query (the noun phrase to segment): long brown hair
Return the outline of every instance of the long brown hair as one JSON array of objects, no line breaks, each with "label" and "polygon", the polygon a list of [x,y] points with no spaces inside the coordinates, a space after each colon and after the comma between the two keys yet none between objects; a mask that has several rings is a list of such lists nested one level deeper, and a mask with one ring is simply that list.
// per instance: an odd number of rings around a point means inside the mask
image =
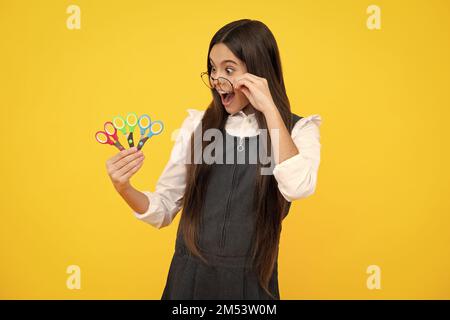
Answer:
[{"label": "long brown hair", "polygon": [[[263,22],[247,19],[242,19],[228,24],[217,31],[210,42],[207,59],[208,74],[211,70],[209,59],[210,51],[215,44],[222,43],[226,45],[233,54],[246,64],[247,72],[267,79],[272,97],[289,132],[292,130],[292,120],[289,101],[286,92],[278,48],[275,38],[267,26]],[[288,209],[288,203],[280,193],[274,175],[264,175],[258,174],[255,183],[254,209],[256,213],[256,231],[254,239],[252,254],[254,268],[261,286],[270,296],[274,297],[269,290],[269,283],[277,260],[282,221]],[[202,256],[197,245],[198,241],[198,231],[201,219],[200,215],[208,182],[208,175],[212,165],[191,161],[187,166],[186,188],[183,200],[183,211],[180,221],[180,225],[186,246],[190,252],[206,263],[206,259]],[[204,114],[200,127],[203,133],[209,128],[224,129],[228,114],[222,104],[220,96],[216,90],[212,89],[213,99]],[[267,129],[267,125],[263,114],[255,109],[255,115],[260,129]],[[195,142],[192,134],[191,139],[191,155],[194,155]],[[267,150],[272,150],[270,135],[267,136]],[[206,141],[201,141],[201,151],[207,145]],[[257,173],[263,165],[258,160]]]}]

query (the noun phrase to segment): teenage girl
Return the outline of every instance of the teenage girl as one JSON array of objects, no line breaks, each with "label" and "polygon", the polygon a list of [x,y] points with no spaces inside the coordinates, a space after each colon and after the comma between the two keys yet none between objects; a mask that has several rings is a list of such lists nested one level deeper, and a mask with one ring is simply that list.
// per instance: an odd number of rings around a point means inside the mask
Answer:
[{"label": "teenage girl", "polygon": [[[266,25],[259,21],[244,19],[229,23],[217,31],[210,42],[207,59],[207,72],[201,74],[212,93],[212,101],[206,110],[189,109],[176,141],[169,160],[158,181],[155,190],[140,192],[130,184],[130,178],[143,166],[144,154],[134,148],[122,151],[106,161],[107,170],[115,188],[132,209],[135,216],[157,228],[167,227],[182,208],[174,253],[162,299],[280,299],[278,284],[278,252],[282,221],[287,216],[292,201],[309,196],[315,191],[320,159],[320,142],[319,127],[322,119],[318,114],[302,117],[292,113],[285,87],[278,48],[275,38]],[[225,161],[195,161],[196,147],[203,151],[212,150],[201,134],[210,129],[223,133],[223,139],[214,140],[217,150],[210,154]],[[249,160],[263,150],[272,150],[269,164],[263,163],[258,156],[256,163]],[[199,130],[201,142],[194,138]],[[265,130],[267,139],[262,135]]]}]

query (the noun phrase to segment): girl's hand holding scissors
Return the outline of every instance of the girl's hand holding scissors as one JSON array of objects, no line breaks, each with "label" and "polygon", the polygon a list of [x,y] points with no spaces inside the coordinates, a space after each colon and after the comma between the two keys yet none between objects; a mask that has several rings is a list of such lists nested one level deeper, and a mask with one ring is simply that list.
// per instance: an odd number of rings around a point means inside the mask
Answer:
[{"label": "girl's hand holding scissors", "polygon": [[123,150],[119,152],[115,155],[106,161],[106,165],[107,171],[110,177],[113,184],[117,191],[121,191],[130,186],[129,179],[142,167],[144,158],[143,152],[137,149],[137,147],[131,147],[133,148]]}]

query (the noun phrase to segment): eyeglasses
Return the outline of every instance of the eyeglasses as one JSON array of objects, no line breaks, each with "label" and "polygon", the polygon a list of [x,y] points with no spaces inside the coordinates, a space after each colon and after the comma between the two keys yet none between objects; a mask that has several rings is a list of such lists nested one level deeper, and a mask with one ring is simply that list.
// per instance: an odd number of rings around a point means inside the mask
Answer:
[{"label": "eyeglasses", "polygon": [[234,87],[230,80],[227,79],[223,77],[215,78],[214,78],[207,73],[209,72],[202,72],[201,74],[201,78],[207,87],[211,89],[215,89],[214,81],[216,81],[218,89],[227,93],[233,92],[234,88]]}]

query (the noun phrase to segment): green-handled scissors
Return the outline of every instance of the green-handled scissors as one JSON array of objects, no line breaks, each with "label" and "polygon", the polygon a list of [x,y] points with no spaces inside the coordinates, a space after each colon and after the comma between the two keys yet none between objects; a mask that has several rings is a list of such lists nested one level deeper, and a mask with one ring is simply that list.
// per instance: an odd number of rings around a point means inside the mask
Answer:
[{"label": "green-handled scissors", "polygon": [[[128,113],[125,119],[121,116],[119,115],[113,118],[112,122],[117,130],[121,131],[124,136],[128,136],[126,137],[129,147],[134,147],[134,142],[133,133],[136,126],[137,126],[138,120],[137,114],[133,112],[129,112],[131,113]],[[128,132],[126,128],[126,127],[128,127]]]},{"label": "green-handled scissors", "polygon": [[[138,124],[139,128],[140,127],[141,138],[138,144],[137,149],[140,150],[148,139],[155,135],[159,134],[163,131],[164,127],[163,123],[159,120],[153,121],[152,122],[150,116],[146,114],[144,114],[139,117]],[[159,128],[156,132],[154,129],[155,125],[159,125]],[[146,136],[146,132],[149,128],[149,132]]]}]

